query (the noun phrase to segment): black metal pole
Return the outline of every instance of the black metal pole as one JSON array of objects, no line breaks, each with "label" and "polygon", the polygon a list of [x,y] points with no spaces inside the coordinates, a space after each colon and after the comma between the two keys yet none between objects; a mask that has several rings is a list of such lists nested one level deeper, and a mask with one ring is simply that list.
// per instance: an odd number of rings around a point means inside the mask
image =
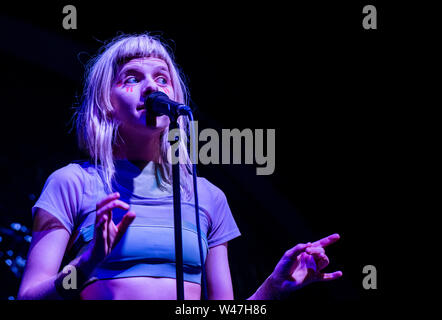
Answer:
[{"label": "black metal pole", "polygon": [[[182,234],[181,202],[180,189],[180,175],[179,152],[179,147],[177,146],[175,151],[175,155],[172,154],[172,167],[173,189],[174,222],[175,250],[176,272],[176,280],[177,296],[177,300],[182,301],[184,300],[184,289],[183,266],[183,257]],[[178,128],[177,119],[170,119],[169,132],[174,129]],[[175,144],[179,144],[179,138],[180,140],[179,133],[175,138]],[[169,141],[171,145],[172,145],[172,141]]]}]

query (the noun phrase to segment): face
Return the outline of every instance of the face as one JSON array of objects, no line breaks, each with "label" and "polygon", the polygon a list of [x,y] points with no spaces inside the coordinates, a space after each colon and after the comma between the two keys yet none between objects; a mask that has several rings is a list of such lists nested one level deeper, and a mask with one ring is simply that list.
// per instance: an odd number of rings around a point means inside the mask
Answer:
[{"label": "face", "polygon": [[174,97],[174,92],[168,67],[166,63],[161,59],[150,57],[133,59],[119,67],[116,77],[111,89],[111,102],[114,107],[114,115],[121,123],[121,134],[126,135],[130,134],[145,135],[150,135],[162,132],[169,124],[169,118],[166,116],[155,117],[147,114],[144,106],[144,102],[147,96],[153,92],[160,91],[166,94],[172,101]]}]

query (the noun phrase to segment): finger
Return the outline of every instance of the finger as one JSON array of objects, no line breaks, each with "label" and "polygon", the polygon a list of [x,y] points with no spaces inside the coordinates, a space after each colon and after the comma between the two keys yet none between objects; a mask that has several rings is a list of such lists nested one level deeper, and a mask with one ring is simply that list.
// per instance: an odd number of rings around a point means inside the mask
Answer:
[{"label": "finger", "polygon": [[106,212],[116,208],[119,208],[125,210],[129,210],[130,206],[126,203],[120,200],[113,200],[102,207],[97,211],[97,215],[100,215],[104,213],[102,212]]},{"label": "finger", "polygon": [[334,280],[341,277],[343,273],[340,271],[335,271],[337,272],[330,273],[326,273],[322,274],[322,281],[329,281]]},{"label": "finger", "polygon": [[310,247],[306,248],[305,252],[309,254],[324,254],[325,252],[324,248],[319,246],[315,246],[317,247]]},{"label": "finger", "polygon": [[294,258],[300,254],[300,253],[306,251],[304,250],[312,245],[311,243],[303,244],[301,243],[292,248],[287,251],[286,250],[285,256],[288,258]]},{"label": "finger", "polygon": [[128,211],[123,217],[121,221],[118,223],[117,228],[120,232],[123,231],[125,231],[131,223],[132,223],[136,216],[136,213],[133,211]]},{"label": "finger", "polygon": [[312,246],[318,246],[325,247],[329,245],[334,243],[340,239],[340,235],[336,233],[329,236],[319,240],[313,243]]},{"label": "finger", "polygon": [[111,201],[116,199],[119,198],[120,194],[117,192],[113,193],[108,195],[99,202],[96,205],[96,213],[95,224],[97,224],[101,217],[101,214],[99,213],[103,213],[100,210],[102,207]]},{"label": "finger", "polygon": [[99,202],[96,204],[96,208],[97,212],[98,210],[109,202],[113,200],[117,199],[121,196],[120,195],[118,192],[114,192],[114,193],[108,195]]},{"label": "finger", "polygon": [[275,268],[275,272],[282,275],[289,275],[292,273],[296,263],[298,255],[302,252],[308,247],[311,246],[311,242],[306,244],[299,244],[292,248],[286,251],[283,256],[280,260]]},{"label": "finger", "polygon": [[100,247],[106,248],[107,242],[107,225],[108,217],[104,214],[100,219],[95,226],[95,238],[98,243]]},{"label": "finger", "polygon": [[319,255],[314,255],[314,258],[318,266],[318,269],[321,270],[328,266],[329,262],[330,262],[328,257],[324,254],[317,254]]},{"label": "finger", "polygon": [[102,236],[102,233],[103,225],[105,221],[102,217],[101,219],[96,222],[95,225],[95,237]]},{"label": "finger", "polygon": [[106,227],[107,227],[108,216],[106,215],[101,215],[99,219],[96,223],[95,225],[95,229],[96,231],[101,232]]},{"label": "finger", "polygon": [[307,254],[311,257],[316,261],[324,260],[328,260],[328,258],[325,254],[325,250],[321,247],[311,247],[306,249],[305,254]]},{"label": "finger", "polygon": [[112,234],[112,226],[114,226],[114,224],[112,218],[112,210],[108,210],[107,212],[106,210],[104,216],[107,216],[107,229],[106,227],[107,232],[106,236],[107,242],[107,247],[108,249],[112,248],[112,238],[111,240]]},{"label": "finger", "polygon": [[117,232],[113,245],[114,246],[118,243],[127,230],[130,224],[132,223],[136,216],[135,212],[131,211],[130,211],[125,214],[120,222],[117,226]]},{"label": "finger", "polygon": [[[305,253],[302,254],[307,254],[311,257],[316,261],[324,260],[328,260],[328,258],[323,250],[311,250],[307,251],[307,249]],[[318,247],[316,248],[320,248],[322,247]]]},{"label": "finger", "polygon": [[313,255],[310,255],[304,252],[299,255],[301,264],[305,266],[308,269],[315,271],[315,272],[318,271],[318,267],[315,259]]}]

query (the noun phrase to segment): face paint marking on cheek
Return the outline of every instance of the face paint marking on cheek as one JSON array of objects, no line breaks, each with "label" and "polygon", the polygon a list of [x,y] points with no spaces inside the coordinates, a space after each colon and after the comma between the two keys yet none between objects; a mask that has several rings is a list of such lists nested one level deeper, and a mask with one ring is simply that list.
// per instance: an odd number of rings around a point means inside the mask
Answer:
[{"label": "face paint marking on cheek", "polygon": [[169,92],[168,88],[164,87],[166,88],[163,88],[164,92],[167,94],[169,94]]}]

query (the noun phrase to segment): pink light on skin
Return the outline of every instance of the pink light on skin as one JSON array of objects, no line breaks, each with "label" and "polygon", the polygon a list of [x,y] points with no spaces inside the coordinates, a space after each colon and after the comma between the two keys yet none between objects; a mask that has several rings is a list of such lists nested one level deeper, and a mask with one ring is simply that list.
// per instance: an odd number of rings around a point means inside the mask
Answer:
[{"label": "pink light on skin", "polygon": [[[125,90],[126,88],[126,92],[133,92],[133,87],[126,87]],[[116,87],[119,88],[123,86],[123,84],[124,83],[120,82],[116,84]]]}]

